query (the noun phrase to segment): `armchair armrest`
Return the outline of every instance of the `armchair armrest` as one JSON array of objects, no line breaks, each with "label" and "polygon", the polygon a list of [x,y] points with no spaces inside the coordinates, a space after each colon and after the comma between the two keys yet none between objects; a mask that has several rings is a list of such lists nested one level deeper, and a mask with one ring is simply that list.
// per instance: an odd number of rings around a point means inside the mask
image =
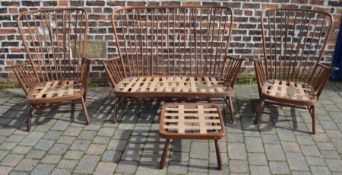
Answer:
[{"label": "armchair armrest", "polygon": [[318,63],[315,68],[312,74],[312,79],[311,77],[310,83],[314,91],[314,94],[318,96],[316,97],[319,97],[326,83],[329,78],[331,72],[339,69],[335,67],[331,67],[331,66],[326,64]]},{"label": "armchair armrest", "polygon": [[23,63],[25,64],[20,64],[12,66],[11,68],[13,71],[18,80],[20,85],[23,89],[26,95],[29,91],[30,90],[40,83],[40,78],[39,80],[38,76],[34,70],[34,69],[30,63]]},{"label": "armchair armrest", "polygon": [[254,60],[254,64],[256,76],[257,84],[258,84],[258,88],[261,89],[265,81],[267,81],[267,76],[263,61],[266,58],[262,57],[261,58],[255,59]]},{"label": "armchair armrest", "polygon": [[106,60],[102,60],[102,64],[104,65],[107,75],[110,80],[113,87],[114,88],[116,84],[124,78],[127,77],[125,71],[123,63],[121,61],[120,57],[116,57]]},{"label": "armchair armrest", "polygon": [[232,88],[234,87],[237,77],[238,74],[240,70],[242,62],[246,59],[241,58],[237,58],[230,56],[226,56],[224,62],[223,68],[222,71],[222,75],[225,82]]},{"label": "armchair armrest", "polygon": [[325,69],[331,70],[332,71],[336,71],[340,69],[337,67],[333,67],[327,64],[322,63],[318,63],[317,65],[324,68]]}]

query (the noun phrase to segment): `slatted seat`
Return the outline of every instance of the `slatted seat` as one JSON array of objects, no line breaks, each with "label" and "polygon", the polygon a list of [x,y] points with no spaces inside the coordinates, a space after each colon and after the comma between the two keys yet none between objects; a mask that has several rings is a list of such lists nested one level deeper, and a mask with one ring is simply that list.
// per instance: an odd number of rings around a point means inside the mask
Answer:
[{"label": "slatted seat", "polygon": [[160,120],[161,133],[166,137],[171,138],[175,137],[178,138],[179,136],[178,134],[182,135],[182,138],[187,137],[192,139],[197,137],[204,138],[207,133],[209,136],[209,138],[218,137],[218,138],[223,136],[224,128],[220,114],[219,108],[215,105],[189,104],[167,104],[162,110],[162,116]]},{"label": "slatted seat", "polygon": [[225,131],[224,123],[219,105],[206,103],[167,103],[163,104],[160,118],[160,136],[166,139],[166,143],[164,148],[162,157],[160,163],[160,168],[163,168],[165,163],[168,147],[171,139],[215,139],[215,146],[218,164],[218,168],[222,170],[222,162],[219,149],[218,143],[218,139],[224,137]]},{"label": "slatted seat", "polygon": [[126,78],[119,82],[115,90],[116,92],[120,93],[125,93],[129,94],[136,93],[143,93],[146,95],[152,95],[156,93],[162,93],[171,96],[182,94],[193,93],[208,93],[213,94],[217,93],[221,98],[223,93],[224,94],[228,95],[229,88],[224,84],[224,82],[219,80],[214,77],[200,77],[178,76],[144,76],[140,77],[132,77]]},{"label": "slatted seat", "polygon": [[44,100],[54,98],[59,98],[64,97],[62,98],[68,97],[70,98],[75,97],[80,98],[81,94],[81,90],[83,91],[81,83],[78,82],[73,80],[65,80],[59,81],[55,80],[57,81],[49,81],[37,86],[30,91],[28,97],[29,100],[32,101],[42,100],[44,103]]},{"label": "slatted seat", "polygon": [[273,97],[282,98],[288,99],[296,101],[309,101],[313,100],[313,90],[309,85],[299,82],[290,81],[282,80],[268,80],[264,85],[262,89],[263,89],[263,93]]}]

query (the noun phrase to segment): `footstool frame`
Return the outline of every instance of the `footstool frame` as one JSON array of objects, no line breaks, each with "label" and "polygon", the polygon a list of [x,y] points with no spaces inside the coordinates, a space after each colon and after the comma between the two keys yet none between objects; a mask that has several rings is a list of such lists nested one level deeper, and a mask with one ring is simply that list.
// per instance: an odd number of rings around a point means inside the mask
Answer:
[{"label": "footstool frame", "polygon": [[171,139],[214,139],[217,158],[218,164],[218,169],[222,170],[222,161],[221,157],[218,143],[218,139],[222,138],[225,134],[225,130],[223,118],[221,112],[220,106],[216,104],[202,103],[165,103],[162,107],[161,115],[160,120],[160,133],[161,137],[165,138],[166,140],[159,166],[161,170],[164,167],[165,163],[170,142]]}]

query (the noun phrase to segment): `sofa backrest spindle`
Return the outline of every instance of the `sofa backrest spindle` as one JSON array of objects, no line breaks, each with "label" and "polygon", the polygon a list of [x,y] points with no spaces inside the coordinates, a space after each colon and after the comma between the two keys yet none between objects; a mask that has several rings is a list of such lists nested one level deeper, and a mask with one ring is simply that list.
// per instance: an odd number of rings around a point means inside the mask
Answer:
[{"label": "sofa backrest spindle", "polygon": [[119,54],[124,64],[124,69],[126,76],[152,76],[156,75],[187,76],[209,76],[222,77],[224,67],[223,62],[228,53],[229,47],[229,39],[231,34],[233,21],[233,15],[231,9],[226,7],[216,7],[188,6],[174,7],[130,7],[114,9],[112,20],[116,42]]}]

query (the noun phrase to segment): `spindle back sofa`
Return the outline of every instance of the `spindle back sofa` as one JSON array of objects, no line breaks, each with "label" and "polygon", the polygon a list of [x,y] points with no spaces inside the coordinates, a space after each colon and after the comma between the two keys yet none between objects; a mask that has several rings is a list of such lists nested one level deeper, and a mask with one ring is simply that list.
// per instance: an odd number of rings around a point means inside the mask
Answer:
[{"label": "spindle back sofa", "polygon": [[[233,26],[233,14],[231,9],[226,7],[183,6],[173,7],[164,6],[148,7],[130,7],[118,8],[113,10],[112,21],[116,45],[120,56],[103,61],[104,66],[112,86],[117,97],[116,106],[125,98],[179,97],[186,97],[223,98],[229,107],[231,114],[234,113],[231,98],[233,89],[242,61],[240,58],[234,58],[229,55],[229,41]],[[112,119],[116,120],[116,113]],[[234,122],[234,118],[232,114],[232,119]]]}]

